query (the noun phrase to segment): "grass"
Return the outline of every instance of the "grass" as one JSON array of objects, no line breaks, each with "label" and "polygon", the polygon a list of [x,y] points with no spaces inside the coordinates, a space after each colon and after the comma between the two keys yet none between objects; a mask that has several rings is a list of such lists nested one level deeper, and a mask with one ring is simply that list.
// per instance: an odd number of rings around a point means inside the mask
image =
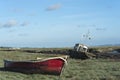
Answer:
[{"label": "grass", "polygon": [[27,60],[36,59],[36,57],[45,57],[58,56],[60,55],[52,54],[42,54],[34,53],[36,54],[31,53],[16,51],[2,51],[1,49],[0,54],[0,80],[119,80],[120,76],[120,62],[118,61],[114,61],[107,59],[86,59],[88,60],[73,59],[69,58],[68,60],[68,64],[65,68],[61,76],[61,79],[59,79],[59,76],[50,75],[36,74],[25,74],[17,72],[4,71],[2,68],[4,67],[3,59],[4,61],[4,59],[17,60]]}]

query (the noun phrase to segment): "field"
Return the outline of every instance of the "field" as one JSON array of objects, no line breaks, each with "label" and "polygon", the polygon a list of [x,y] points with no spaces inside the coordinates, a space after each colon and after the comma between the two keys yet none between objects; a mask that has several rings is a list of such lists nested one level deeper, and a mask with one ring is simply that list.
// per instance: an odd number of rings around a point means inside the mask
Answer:
[{"label": "field", "polygon": [[[58,56],[62,54],[47,54],[35,53],[19,50],[12,50],[0,49],[0,80],[119,80],[120,76],[120,62],[119,60],[109,59],[100,59],[102,58],[97,59],[93,58],[95,59],[88,59],[84,60],[76,59],[69,58],[68,60],[68,64],[65,68],[61,76],[60,77],[58,76],[53,75],[35,74],[25,74],[17,72],[7,71],[5,71],[4,66],[3,60],[5,59],[16,60],[27,60],[36,59],[36,57],[47,57]],[[38,49],[33,49],[36,50],[40,50]],[[23,50],[27,50],[27,49],[23,49]],[[28,50],[32,50],[30,49],[28,49]],[[61,50],[63,50],[62,48]]]}]

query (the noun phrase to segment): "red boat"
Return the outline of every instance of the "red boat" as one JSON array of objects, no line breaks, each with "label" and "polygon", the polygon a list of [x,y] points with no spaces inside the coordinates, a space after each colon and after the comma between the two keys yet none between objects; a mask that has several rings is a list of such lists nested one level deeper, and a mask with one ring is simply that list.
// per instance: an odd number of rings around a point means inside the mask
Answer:
[{"label": "red boat", "polygon": [[12,71],[14,71],[26,73],[38,73],[49,74],[60,75],[64,66],[67,62],[67,57],[55,57],[53,58],[40,59],[36,60],[24,61],[16,61],[4,60],[4,65],[5,69]]}]

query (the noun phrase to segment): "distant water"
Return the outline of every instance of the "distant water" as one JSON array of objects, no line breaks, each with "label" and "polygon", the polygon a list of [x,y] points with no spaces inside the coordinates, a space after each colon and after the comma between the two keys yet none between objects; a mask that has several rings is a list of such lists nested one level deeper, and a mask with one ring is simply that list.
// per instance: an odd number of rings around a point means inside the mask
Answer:
[{"label": "distant water", "polygon": [[73,47],[74,45],[74,43],[47,43],[43,42],[45,43],[33,43],[27,44],[23,43],[19,44],[0,44],[0,47],[13,47],[20,48],[24,47],[33,48],[58,48],[69,47]]},{"label": "distant water", "polygon": [[115,50],[112,51],[107,53],[114,54],[120,54],[120,52],[119,52]]}]

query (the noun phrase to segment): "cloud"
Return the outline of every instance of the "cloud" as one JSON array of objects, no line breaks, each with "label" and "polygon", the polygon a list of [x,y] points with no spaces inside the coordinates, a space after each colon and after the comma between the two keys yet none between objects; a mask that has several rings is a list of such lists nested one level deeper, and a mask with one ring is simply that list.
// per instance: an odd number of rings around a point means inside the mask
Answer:
[{"label": "cloud", "polygon": [[2,26],[1,22],[0,25],[1,26]]},{"label": "cloud", "polygon": [[70,15],[60,16],[64,19],[68,18],[67,19],[73,18],[84,17],[86,15],[84,14],[85,15],[81,14],[72,14],[74,15]]},{"label": "cloud", "polygon": [[28,36],[28,34],[26,33],[20,33],[22,34],[18,34],[18,36]]},{"label": "cloud", "polygon": [[31,13],[29,14],[27,15],[29,16],[36,16],[36,13]]},{"label": "cloud", "polygon": [[96,28],[97,31],[105,31],[107,29],[105,28]]},{"label": "cloud", "polygon": [[23,12],[23,9],[15,8],[16,9],[12,9],[12,11],[18,13]]},{"label": "cloud", "polygon": [[56,10],[60,8],[61,8],[61,4],[55,4],[50,6],[45,10],[50,11]]},{"label": "cloud", "polygon": [[0,28],[7,28],[18,27],[23,26],[27,26],[31,23],[25,21],[20,24],[20,22],[18,22],[15,20],[10,20],[6,22],[1,24],[0,22]]},{"label": "cloud", "polygon": [[97,25],[93,24],[88,25],[85,24],[81,25],[77,25],[77,27],[85,28],[88,27],[97,27],[95,26]]},{"label": "cloud", "polygon": [[7,32],[15,32],[17,30],[10,30]]},{"label": "cloud", "polygon": [[29,25],[29,22],[24,22],[20,25],[22,26],[26,26]]},{"label": "cloud", "polygon": [[86,18],[94,15],[91,13],[82,13],[80,14],[70,14],[61,16],[61,18],[65,19],[69,19],[78,18]]},{"label": "cloud", "polygon": [[4,27],[9,28],[17,25],[18,24],[16,20],[9,20],[9,21],[2,25],[2,27]]}]

